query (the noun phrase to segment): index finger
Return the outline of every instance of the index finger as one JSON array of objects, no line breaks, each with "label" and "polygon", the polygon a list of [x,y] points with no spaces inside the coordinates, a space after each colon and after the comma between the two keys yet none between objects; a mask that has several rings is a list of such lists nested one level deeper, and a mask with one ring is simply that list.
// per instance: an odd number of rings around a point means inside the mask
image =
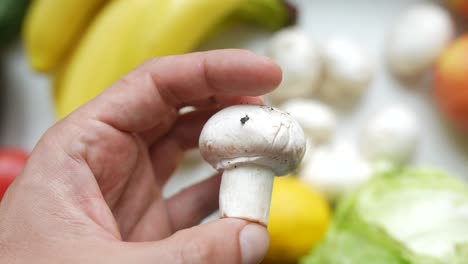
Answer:
[{"label": "index finger", "polygon": [[124,77],[77,112],[103,122],[125,132],[142,132],[155,126],[168,115],[177,116],[173,114],[181,107],[213,97],[228,98],[234,96],[258,96],[269,92],[279,85],[281,78],[281,69],[269,59],[244,50],[217,50],[212,51],[165,57],[148,61]]}]

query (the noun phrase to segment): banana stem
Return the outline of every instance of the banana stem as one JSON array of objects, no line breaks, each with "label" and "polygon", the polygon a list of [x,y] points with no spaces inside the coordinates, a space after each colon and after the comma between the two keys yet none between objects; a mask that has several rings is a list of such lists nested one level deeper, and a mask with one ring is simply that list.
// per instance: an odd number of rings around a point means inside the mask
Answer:
[{"label": "banana stem", "polygon": [[244,22],[262,26],[269,30],[275,31],[279,29],[296,23],[297,13],[296,8],[285,0],[246,0],[240,7],[230,18],[234,20],[240,20]]}]

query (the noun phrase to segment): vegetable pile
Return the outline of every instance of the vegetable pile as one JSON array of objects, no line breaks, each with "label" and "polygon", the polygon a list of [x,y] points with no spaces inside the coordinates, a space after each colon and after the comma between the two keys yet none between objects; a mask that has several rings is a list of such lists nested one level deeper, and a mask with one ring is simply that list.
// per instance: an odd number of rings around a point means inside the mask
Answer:
[{"label": "vegetable pile", "polygon": [[[468,187],[465,183],[434,169],[412,169],[412,161],[423,142],[421,126],[423,122],[412,105],[401,102],[389,103],[368,116],[367,120],[359,125],[358,134],[346,137],[336,132],[341,126],[342,112],[348,113],[365,99],[365,93],[372,89],[374,76],[378,66],[363,46],[350,37],[338,35],[321,41],[298,26],[282,30],[273,35],[265,52],[283,68],[283,82],[279,88],[267,96],[268,102],[291,114],[303,127],[307,140],[307,152],[300,167],[295,173],[300,181],[324,196],[332,207],[336,204],[330,226],[323,241],[309,244],[310,250],[308,256],[302,258],[301,264],[394,264],[439,264],[446,263],[455,264],[468,263]],[[395,23],[387,30],[384,50],[385,70],[403,86],[423,80],[433,74],[434,101],[444,115],[461,131],[468,131],[468,40],[466,36],[456,40],[456,28],[450,12],[439,4],[422,2],[410,6],[397,17]],[[284,234],[270,237],[276,251],[270,250],[266,263],[296,263],[298,259],[284,241],[302,241],[302,236],[281,226],[288,213],[290,218],[296,217],[287,206],[280,207],[272,205],[271,216],[282,215],[281,219],[271,218],[270,234]],[[315,228],[313,237],[323,237],[324,229]],[[315,204],[307,209],[313,212],[321,208]]]},{"label": "vegetable pile", "polygon": [[437,170],[431,169],[406,169],[386,172],[376,177],[365,186],[341,201],[336,211],[333,223],[323,243],[309,256],[302,259],[301,264],[346,264],[350,263],[395,264],[421,263],[428,264],[458,264],[467,263],[468,259],[468,186],[464,183]]}]

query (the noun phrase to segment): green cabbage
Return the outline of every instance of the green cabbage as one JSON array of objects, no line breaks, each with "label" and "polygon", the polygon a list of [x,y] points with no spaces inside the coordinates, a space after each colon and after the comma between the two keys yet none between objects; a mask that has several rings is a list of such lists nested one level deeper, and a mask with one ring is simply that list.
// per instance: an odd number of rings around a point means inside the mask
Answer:
[{"label": "green cabbage", "polygon": [[359,190],[340,201],[335,216],[334,221],[323,242],[307,256],[301,260],[300,264],[434,264],[468,264],[468,186],[461,181],[434,169],[414,169],[410,170],[394,170],[378,176]]}]

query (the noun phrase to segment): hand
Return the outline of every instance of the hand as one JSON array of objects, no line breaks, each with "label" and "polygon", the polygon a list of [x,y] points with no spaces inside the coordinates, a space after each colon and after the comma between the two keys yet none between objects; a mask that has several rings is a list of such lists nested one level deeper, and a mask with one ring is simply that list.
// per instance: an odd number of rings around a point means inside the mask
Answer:
[{"label": "hand", "polygon": [[[167,199],[162,198],[162,188],[175,169],[184,150],[196,147],[201,128],[208,118],[222,106],[245,103],[258,104],[264,103],[258,96],[273,90],[281,80],[281,70],[268,59],[244,51],[224,50],[161,58],[150,60],[120,80],[100,95],[49,129],[34,149],[22,173],[10,187],[0,205],[0,263],[233,263],[258,263],[266,252],[269,239],[265,227],[238,219],[222,219],[199,225],[200,221],[217,208],[220,176],[214,176]],[[180,116],[177,110],[184,106],[195,106],[197,110]]]}]

